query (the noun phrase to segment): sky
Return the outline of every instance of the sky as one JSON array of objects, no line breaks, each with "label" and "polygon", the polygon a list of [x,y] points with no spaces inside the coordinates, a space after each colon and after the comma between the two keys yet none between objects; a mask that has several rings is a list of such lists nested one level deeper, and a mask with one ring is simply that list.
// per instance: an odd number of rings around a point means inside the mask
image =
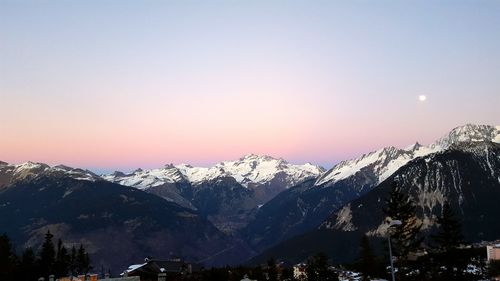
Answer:
[{"label": "sky", "polygon": [[250,0],[216,1],[133,1],[121,0],[57,1],[0,0],[0,160],[12,163],[31,161],[69,165],[103,171],[158,167],[168,163],[186,163],[205,166],[224,160],[236,159],[248,153],[265,154],[286,159],[293,163],[309,162],[329,167],[342,160],[349,159],[385,146],[404,147],[416,141],[427,144],[444,135],[454,127],[468,123],[500,125],[500,1],[435,1],[306,1]]}]

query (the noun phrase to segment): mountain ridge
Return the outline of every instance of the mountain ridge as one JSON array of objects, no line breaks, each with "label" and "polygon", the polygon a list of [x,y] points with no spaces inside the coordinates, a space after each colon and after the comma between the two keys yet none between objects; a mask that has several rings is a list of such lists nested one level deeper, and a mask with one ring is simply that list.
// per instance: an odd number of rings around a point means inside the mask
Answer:
[{"label": "mountain ridge", "polygon": [[280,258],[291,263],[300,262],[316,251],[327,251],[337,263],[351,262],[357,257],[359,241],[364,234],[369,235],[378,246],[384,240],[387,226],[384,222],[383,206],[394,181],[414,200],[418,217],[423,223],[422,231],[428,238],[435,230],[437,217],[440,216],[445,201],[455,210],[455,214],[460,221],[465,239],[471,242],[492,241],[500,238],[500,228],[495,223],[500,215],[498,208],[500,197],[500,144],[492,141],[476,141],[452,144],[448,149],[411,160],[392,175],[365,194],[344,204],[331,213],[323,222],[305,232],[281,241],[264,250],[249,262],[258,263],[271,257]]},{"label": "mountain ridge", "polygon": [[103,175],[104,179],[114,182],[120,182],[125,185],[132,186],[143,189],[148,187],[161,185],[167,182],[172,183],[179,181],[186,180],[196,185],[204,181],[208,181],[220,177],[225,177],[229,176],[235,178],[238,183],[245,187],[250,185],[263,184],[271,180],[277,173],[284,172],[292,185],[307,178],[315,177],[325,171],[323,167],[307,163],[300,165],[290,163],[281,158],[276,158],[266,155],[247,154],[237,160],[220,162],[211,167],[195,167],[188,164],[180,164],[178,165],[168,164],[161,168],[146,170],[140,169],[128,174],[118,172],[108,175]]},{"label": "mountain ridge", "polygon": [[357,158],[341,162],[326,172],[314,182],[288,189],[284,191],[261,207],[257,212],[246,228],[242,230],[242,234],[248,242],[258,250],[262,250],[272,246],[281,241],[303,233],[322,223],[331,213],[345,204],[362,196],[370,191],[405,165],[416,159],[445,151],[450,148],[480,141],[489,141],[500,142],[500,126],[466,124],[455,128],[436,141],[426,146],[416,143],[404,149],[393,147],[386,147],[363,155]]}]

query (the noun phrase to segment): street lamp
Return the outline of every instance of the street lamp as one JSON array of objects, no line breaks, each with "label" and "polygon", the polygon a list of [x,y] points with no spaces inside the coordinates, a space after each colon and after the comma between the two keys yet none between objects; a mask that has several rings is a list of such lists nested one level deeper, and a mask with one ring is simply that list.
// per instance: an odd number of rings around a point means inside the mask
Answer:
[{"label": "street lamp", "polygon": [[392,281],[395,281],[395,275],[393,261],[392,252],[391,239],[391,235],[390,228],[393,227],[397,226],[402,225],[402,222],[399,220],[394,220],[391,218],[387,218],[386,221],[388,225],[388,232],[387,230],[388,236],[388,241],[389,249],[390,261],[391,271]]}]

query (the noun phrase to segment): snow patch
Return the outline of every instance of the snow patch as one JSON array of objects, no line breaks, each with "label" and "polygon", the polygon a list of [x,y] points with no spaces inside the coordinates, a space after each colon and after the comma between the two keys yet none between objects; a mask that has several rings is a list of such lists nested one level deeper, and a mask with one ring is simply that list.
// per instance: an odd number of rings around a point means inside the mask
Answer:
[{"label": "snow patch", "polygon": [[119,173],[103,176],[104,179],[124,185],[144,189],[155,186],[159,186],[168,183],[175,183],[185,180],[195,185],[208,181],[218,179],[224,177],[232,177],[245,188],[251,185],[265,185],[276,179],[278,176],[285,182],[288,188],[299,183],[304,180],[317,177],[324,172],[323,168],[308,163],[303,165],[297,165],[291,164],[282,159],[278,159],[267,156],[262,156],[253,154],[249,154],[235,161],[227,161],[219,163],[214,166],[209,168],[203,167],[195,167],[185,164],[175,165],[168,165],[163,168],[157,169],[136,171],[128,175],[124,175]]},{"label": "snow patch", "polygon": [[400,168],[409,162],[414,159],[443,151],[454,145],[470,142],[487,141],[491,141],[500,143],[500,126],[478,125],[473,125],[470,124],[455,128],[448,134],[437,141],[427,146],[421,146],[418,142],[403,149],[399,149],[394,147],[387,147],[361,156],[361,157],[341,162],[325,173],[315,182],[316,186],[334,183],[352,176],[364,169],[369,169],[374,173],[377,178],[375,185],[383,181],[389,177]]}]

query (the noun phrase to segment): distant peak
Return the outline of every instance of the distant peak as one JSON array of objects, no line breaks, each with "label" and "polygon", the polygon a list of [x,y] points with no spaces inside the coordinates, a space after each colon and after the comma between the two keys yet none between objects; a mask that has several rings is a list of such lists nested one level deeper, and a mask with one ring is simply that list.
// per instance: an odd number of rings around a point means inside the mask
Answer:
[{"label": "distant peak", "polygon": [[6,162],[0,161],[0,166],[5,166],[10,165]]},{"label": "distant peak", "polygon": [[437,146],[448,147],[455,144],[473,142],[489,141],[493,141],[498,142],[500,131],[497,126],[486,125],[466,124],[467,125],[460,126],[453,129],[445,136],[432,145]]},{"label": "distant peak", "polygon": [[419,142],[415,142],[415,143],[409,146],[404,149],[405,150],[410,152],[415,151],[422,147],[422,146]]},{"label": "distant peak", "polygon": [[276,158],[266,155],[260,155],[252,153],[246,155],[239,159],[242,161],[247,160],[260,160],[258,159],[267,160],[277,160]]},{"label": "distant peak", "polygon": [[19,167],[17,168],[30,169],[42,167],[50,167],[47,164],[30,161],[28,161],[23,163],[15,166]]},{"label": "distant peak", "polygon": [[73,170],[73,168],[62,164],[60,164],[53,167],[59,169],[64,170]]},{"label": "distant peak", "polygon": [[126,175],[122,172],[120,171],[115,171],[110,175],[117,177],[122,177]]}]

